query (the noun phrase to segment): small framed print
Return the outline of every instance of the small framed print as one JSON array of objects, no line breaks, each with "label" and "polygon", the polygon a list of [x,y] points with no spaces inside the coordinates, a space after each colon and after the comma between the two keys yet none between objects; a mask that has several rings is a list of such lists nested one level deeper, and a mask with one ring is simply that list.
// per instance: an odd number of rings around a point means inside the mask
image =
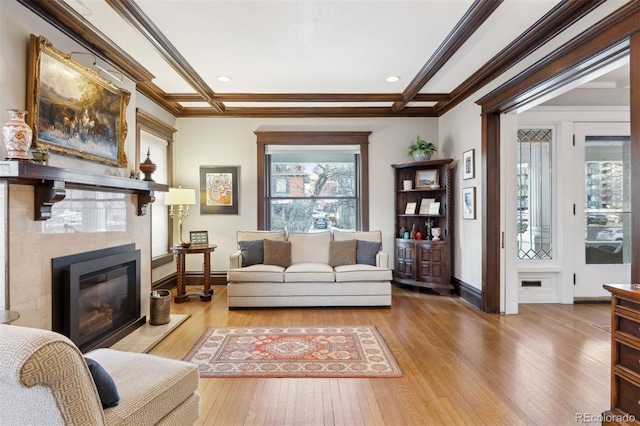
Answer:
[{"label": "small framed print", "polygon": [[435,198],[423,198],[420,205],[419,214],[424,215],[429,214],[430,204],[434,202],[435,202]]},{"label": "small framed print", "polygon": [[405,209],[405,214],[415,214],[416,212],[417,203],[415,202],[408,202]]},{"label": "small framed print", "polygon": [[424,170],[416,171],[415,182],[415,189],[428,189],[433,187],[439,185],[439,174],[437,169],[433,169],[431,170]]},{"label": "small framed print", "polygon": [[190,239],[191,243],[196,245],[198,244],[202,245],[203,244],[208,244],[208,231],[190,231]]},{"label": "small framed print", "polygon": [[475,166],[474,155],[475,149],[470,150],[463,153],[463,179],[470,179],[475,177]]},{"label": "small framed print", "polygon": [[435,202],[434,200],[429,206],[428,214],[431,215],[439,215],[440,213],[440,202]]},{"label": "small framed print", "polygon": [[468,187],[462,189],[462,201],[463,219],[476,219],[476,200],[475,187]]}]

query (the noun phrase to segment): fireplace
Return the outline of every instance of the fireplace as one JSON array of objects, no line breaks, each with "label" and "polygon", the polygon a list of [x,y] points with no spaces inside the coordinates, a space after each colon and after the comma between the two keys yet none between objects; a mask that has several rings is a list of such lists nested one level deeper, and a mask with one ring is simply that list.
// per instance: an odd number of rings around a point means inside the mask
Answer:
[{"label": "fireplace", "polygon": [[83,352],[99,347],[108,347],[146,322],[146,317],[140,317],[140,250],[135,250],[135,243],[121,246],[76,254],[52,259],[52,329],[69,337]]}]

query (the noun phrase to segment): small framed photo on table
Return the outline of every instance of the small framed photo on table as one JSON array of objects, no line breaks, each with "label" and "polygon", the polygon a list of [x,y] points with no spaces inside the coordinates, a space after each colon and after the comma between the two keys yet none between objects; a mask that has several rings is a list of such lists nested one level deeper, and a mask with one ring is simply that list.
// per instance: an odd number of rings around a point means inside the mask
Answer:
[{"label": "small framed photo on table", "polygon": [[208,231],[190,231],[190,240],[192,244],[196,245],[201,244],[199,245],[208,244]]}]

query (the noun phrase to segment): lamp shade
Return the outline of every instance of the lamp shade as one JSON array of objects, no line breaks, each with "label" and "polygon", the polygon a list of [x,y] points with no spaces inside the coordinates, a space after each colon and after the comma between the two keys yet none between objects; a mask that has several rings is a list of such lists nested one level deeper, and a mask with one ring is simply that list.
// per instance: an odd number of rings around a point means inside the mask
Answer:
[{"label": "lamp shade", "polygon": [[196,205],[196,195],[194,189],[186,188],[169,188],[169,192],[165,196],[165,205]]}]

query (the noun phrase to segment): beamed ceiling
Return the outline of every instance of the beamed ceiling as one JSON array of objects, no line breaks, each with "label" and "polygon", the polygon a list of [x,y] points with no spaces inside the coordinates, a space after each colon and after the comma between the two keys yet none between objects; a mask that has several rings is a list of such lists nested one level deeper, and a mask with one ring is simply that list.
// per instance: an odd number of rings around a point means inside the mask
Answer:
[{"label": "beamed ceiling", "polygon": [[[575,24],[580,24],[606,3],[612,10],[625,4],[625,0],[455,0],[409,0],[369,1],[299,0],[286,1],[156,0],[17,0],[99,57],[98,65],[118,72],[135,82],[137,90],[178,117],[438,117],[528,57],[546,43],[554,43]],[[400,76],[400,81],[387,82],[386,77]],[[219,76],[229,76],[231,81],[219,81]]]}]

